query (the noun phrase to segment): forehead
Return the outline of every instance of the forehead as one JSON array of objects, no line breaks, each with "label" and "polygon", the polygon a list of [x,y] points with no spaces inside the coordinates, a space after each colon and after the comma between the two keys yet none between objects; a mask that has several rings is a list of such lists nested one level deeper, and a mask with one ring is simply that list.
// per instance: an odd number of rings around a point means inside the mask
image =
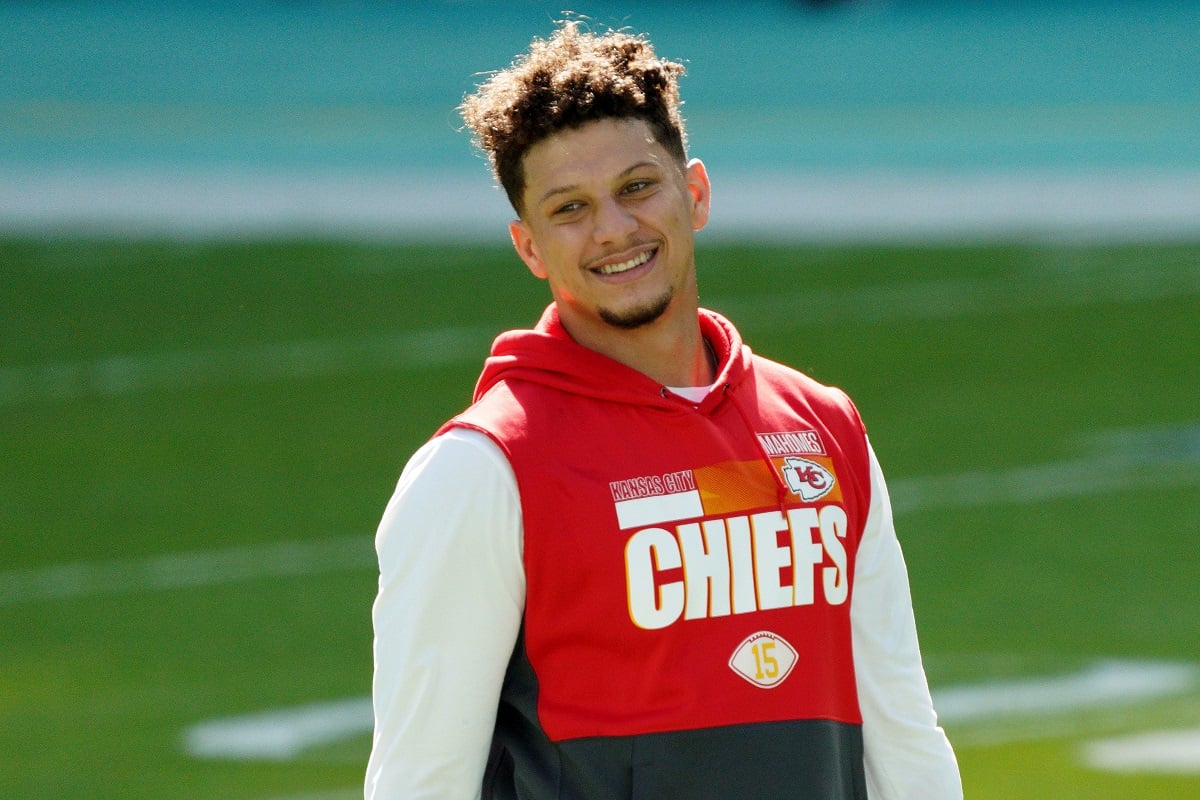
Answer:
[{"label": "forehead", "polygon": [[601,181],[623,173],[633,166],[643,163],[666,167],[672,163],[671,157],[664,147],[656,141],[648,123],[636,118],[595,120],[579,127],[560,131],[534,144],[525,155],[522,162],[527,197],[536,201],[547,191],[553,191],[554,187],[581,185],[591,181]]}]

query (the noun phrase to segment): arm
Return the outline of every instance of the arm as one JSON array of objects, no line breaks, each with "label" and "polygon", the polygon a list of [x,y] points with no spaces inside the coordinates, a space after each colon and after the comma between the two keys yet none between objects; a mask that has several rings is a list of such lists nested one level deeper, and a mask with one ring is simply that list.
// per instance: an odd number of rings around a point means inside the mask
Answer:
[{"label": "arm", "polygon": [[374,738],[366,775],[366,800],[470,800],[479,796],[493,730],[502,680],[517,637],[524,604],[521,509],[514,474],[499,448],[482,433],[455,429],[427,443],[409,460],[375,537],[380,567],[379,591],[373,608],[374,639]]},{"label": "arm", "polygon": [[961,800],[963,794],[955,755],[942,729],[938,727],[921,660],[906,568],[893,523],[890,501],[881,470],[868,442],[871,471],[871,504],[856,562],[851,614],[855,667],[860,705],[863,717],[864,755],[869,797],[885,800]]}]

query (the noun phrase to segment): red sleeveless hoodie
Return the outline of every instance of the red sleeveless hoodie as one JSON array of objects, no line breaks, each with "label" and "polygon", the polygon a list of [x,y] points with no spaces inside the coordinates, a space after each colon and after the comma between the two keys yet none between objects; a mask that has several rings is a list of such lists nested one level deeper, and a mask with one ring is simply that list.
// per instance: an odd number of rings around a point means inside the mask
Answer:
[{"label": "red sleeveless hoodie", "polygon": [[469,427],[491,436],[512,463],[522,505],[527,596],[523,627],[505,678],[484,798],[632,798],[698,800],[760,795],[814,798],[865,798],[861,730],[849,620],[855,557],[870,502],[868,449],[862,422],[845,394],[751,352],[729,321],[702,309],[701,330],[720,362],[715,387],[696,405],[630,368],[574,343],[550,306],[534,331],[512,331],[497,338],[477,386],[474,405],[442,428]]}]

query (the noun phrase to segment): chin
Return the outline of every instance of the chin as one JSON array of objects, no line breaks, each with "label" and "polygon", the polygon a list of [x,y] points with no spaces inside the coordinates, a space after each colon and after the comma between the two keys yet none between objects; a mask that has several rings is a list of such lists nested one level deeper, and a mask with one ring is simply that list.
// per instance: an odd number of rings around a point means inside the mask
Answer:
[{"label": "chin", "polygon": [[626,330],[631,330],[643,327],[656,321],[664,315],[673,298],[673,292],[668,292],[661,297],[642,305],[618,311],[612,309],[602,308],[598,312],[601,319],[611,326]]}]

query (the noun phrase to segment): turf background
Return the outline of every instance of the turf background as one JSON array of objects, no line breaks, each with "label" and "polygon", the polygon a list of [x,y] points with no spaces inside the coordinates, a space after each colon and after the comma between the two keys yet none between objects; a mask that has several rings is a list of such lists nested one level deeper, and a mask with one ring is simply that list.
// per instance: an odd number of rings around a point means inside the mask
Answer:
[{"label": "turf background", "polygon": [[[371,533],[405,458],[448,416],[465,405],[492,332],[533,322],[546,298],[507,248],[292,240],[198,241],[0,238],[0,572]],[[1017,243],[901,246],[700,245],[702,301],[731,315],[753,348],[848,390],[857,401],[890,480],[1038,464],[1072,458],[1099,431],[1200,425],[1200,244]],[[371,571],[362,569],[327,574],[23,602],[0,605],[0,798],[260,800],[350,789],[360,783],[368,742],[364,736],[284,762],[197,761],[181,749],[182,732],[200,720],[369,693]],[[1103,657],[1195,661],[1200,650],[1200,500],[1195,460],[1164,471],[1133,456],[1113,468],[1128,471],[1128,487],[1032,502],[910,511],[899,518],[930,677],[936,685],[1057,670]],[[1145,706],[1075,715],[1068,733],[995,745],[978,725],[953,729],[969,798],[1179,798],[1200,796],[1200,777],[1118,776],[1086,769],[1075,756],[1080,742],[1106,734],[1199,724],[1200,695]],[[344,363],[301,355],[256,371],[217,355],[201,363],[171,358],[142,385],[111,360],[185,353],[230,354],[288,342],[340,343]],[[347,345],[445,328],[461,331],[419,359]],[[51,381],[102,363],[109,381]]]}]

